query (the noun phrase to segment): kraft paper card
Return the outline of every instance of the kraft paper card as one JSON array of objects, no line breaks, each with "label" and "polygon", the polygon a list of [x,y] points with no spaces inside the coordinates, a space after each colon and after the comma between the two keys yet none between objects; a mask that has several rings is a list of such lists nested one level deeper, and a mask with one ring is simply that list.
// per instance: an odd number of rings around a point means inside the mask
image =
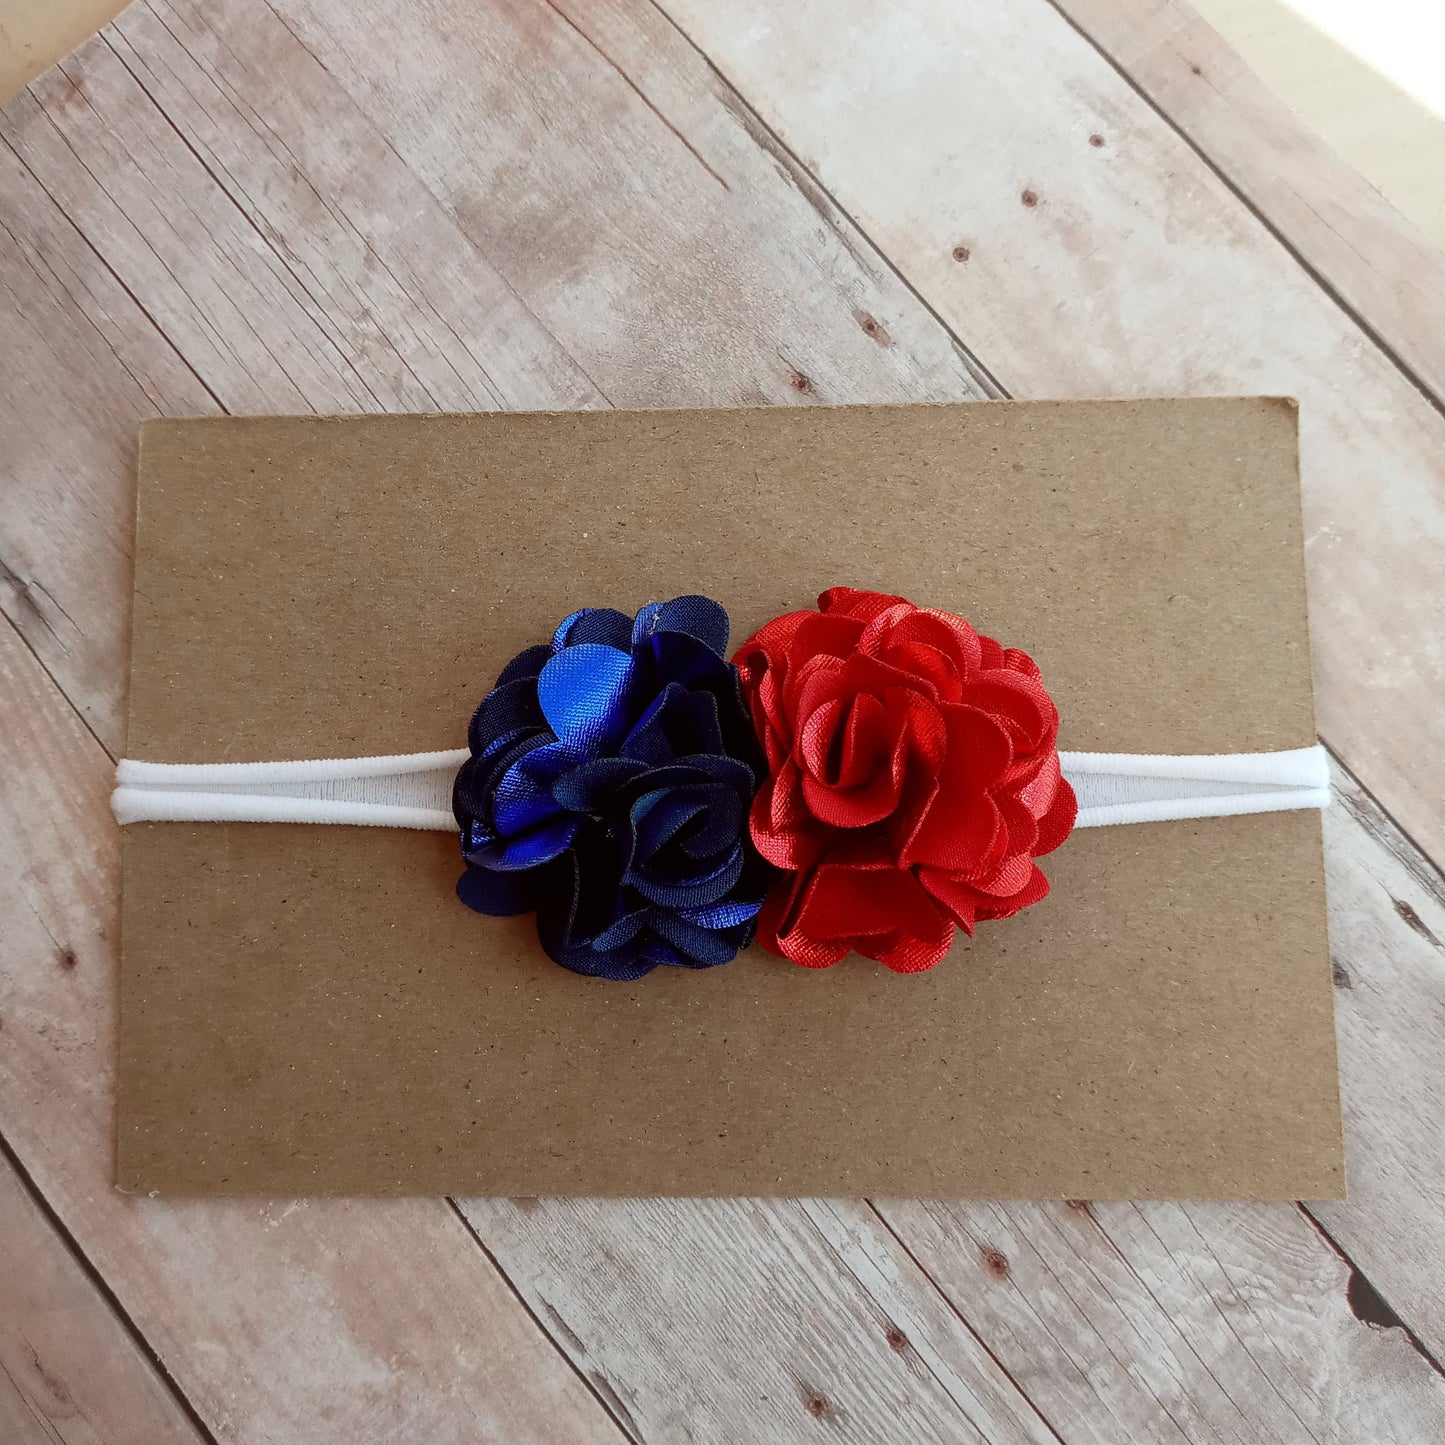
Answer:
[{"label": "kraft paper card", "polygon": [[[483,918],[455,898],[462,863],[455,833],[277,823],[141,823],[125,829],[117,1180],[122,1190],[176,1194],[829,1195],[1032,1197],[1331,1197],[1344,1188],[1319,812],[1302,810],[1078,829],[1044,863],[1053,891],[1012,919],[983,923],[928,972],[902,975],[854,954],[831,968],[803,968],[751,948],[722,968],[661,968],[632,984],[577,976],[543,955],[531,917]],[[694,592],[718,599],[732,615],[732,643],[837,584],[880,591],[953,612],[1037,659],[1061,715],[1060,749],[1208,754],[1307,748],[1315,742],[1293,402],[1245,399],[321,419],[152,421],[142,433],[128,757],[177,764],[455,750],[503,664],[580,606],[622,609]]]}]

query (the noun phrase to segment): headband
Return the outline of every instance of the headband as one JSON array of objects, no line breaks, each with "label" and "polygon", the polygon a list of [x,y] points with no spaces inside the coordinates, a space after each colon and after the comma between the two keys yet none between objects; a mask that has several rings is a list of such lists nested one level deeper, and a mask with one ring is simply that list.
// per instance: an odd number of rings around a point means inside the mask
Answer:
[{"label": "headband", "polygon": [[287,822],[393,827],[458,832],[465,869],[456,887],[461,901],[483,915],[536,914],[539,941],[551,959],[580,974],[631,981],[659,966],[708,967],[728,962],[756,937],[767,951],[807,967],[827,967],[855,951],[902,973],[930,968],[981,921],[1008,918],[1045,898],[1049,883],[1035,860],[1057,849],[1075,828],[1325,807],[1330,798],[1324,749],[1192,756],[1058,751],[1059,713],[1032,658],[980,634],[958,616],[879,593],[835,586],[811,609],[767,622],[727,660],[729,617],[717,602],[694,595],[646,605],[632,618],[612,609],[584,608],[563,619],[549,642],[525,649],[504,668],[472,717],[466,749],[390,756],[224,764],[119,763],[112,805],[118,822]]}]

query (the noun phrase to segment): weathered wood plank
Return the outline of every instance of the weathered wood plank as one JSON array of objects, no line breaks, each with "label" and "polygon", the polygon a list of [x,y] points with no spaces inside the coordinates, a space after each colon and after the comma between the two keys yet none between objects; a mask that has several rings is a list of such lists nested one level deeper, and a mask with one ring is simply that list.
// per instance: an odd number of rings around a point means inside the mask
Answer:
[{"label": "weathered wood plank", "polygon": [[1445,1079],[1441,1067],[1445,1020],[1445,881],[1349,777],[1336,777],[1337,806],[1326,815],[1328,885],[1347,1142],[1349,1201],[1311,1205],[1311,1211],[1440,1360],[1445,1364],[1445,1225],[1440,1208],[1445,1174]]},{"label": "weathered wood plank", "polygon": [[619,1441],[618,1428],[522,1308],[450,1207],[442,1201],[158,1202],[116,1194],[110,1183],[118,831],[109,816],[110,761],[8,624],[0,625],[0,910],[6,940],[0,970],[0,1127],[40,1189],[214,1434],[234,1441],[323,1440],[354,1442],[469,1439]]},{"label": "weathered wood plank", "polygon": [[886,1303],[814,1225],[802,1202],[752,1200],[459,1200],[459,1205],[580,1370],[598,1373],[642,1440],[802,1442],[816,1439],[821,1425],[838,1442],[1054,1442],[1059,1440],[906,1256],[896,1260],[897,1276]]},{"label": "weathered wood plank", "polygon": [[1440,401],[1445,398],[1445,254],[1386,200],[1374,186],[1339,158],[1251,71],[1229,44],[1184,0],[1052,0],[1126,74],[1294,250]]},{"label": "weathered wood plank", "polygon": [[0,1270],[0,1437],[9,1445],[39,1445],[43,1442],[90,1445],[94,1442],[144,1442],[148,1445],[193,1445],[204,1438],[130,1335],[107,1299],[68,1248],[7,1160],[0,1159],[0,1230],[4,1263]]},{"label": "weathered wood plank", "polygon": [[[1072,1439],[1369,1439],[1415,1441],[1445,1436],[1445,1383],[1400,1329],[1384,1328],[1354,1302],[1361,1288],[1352,1268],[1300,1210],[1270,1205],[991,1205],[879,1201],[882,1215],[1048,1419],[1070,1421]],[[1349,777],[1339,773],[1326,832],[1352,1199],[1309,1207],[1438,1360],[1445,1351],[1445,1285],[1438,1200],[1445,1164],[1438,1054],[1445,1003],[1445,884]],[[823,1205],[836,1215],[840,1251],[870,1256],[882,1249],[867,1219],[848,1219],[852,1206]]]},{"label": "weathered wood plank", "polygon": [[[1120,1440],[1212,1442],[1425,1441],[1445,1433],[1445,1383],[1400,1330],[1380,1330],[1355,1318],[1347,1303],[1348,1267],[1298,1210],[1288,1205],[958,1204],[880,1201],[882,1215],[1041,1410],[1070,1441],[1111,1445]],[[866,1254],[877,1246],[855,1225],[855,1246]]]},{"label": "weathered wood plank", "polygon": [[164,411],[199,415],[216,409],[209,394],[113,276],[96,262],[94,252],[4,140],[5,112],[0,112],[0,433],[4,439],[3,505],[0,509],[0,606],[35,652],[67,683],[81,714],[117,748],[121,742],[120,706],[126,671],[120,655],[127,639],[133,492],[124,482],[134,467],[136,422]]},{"label": "weathered wood plank", "polygon": [[[796,1207],[847,1266],[869,1310],[919,1358],[958,1399],[972,1384],[970,1349],[976,1336],[1062,1438],[1108,1445],[1121,1439],[1213,1441],[1421,1441],[1445,1434],[1445,1382],[1403,1333],[1356,1313],[1354,1271],[1300,1210],[1287,1205],[959,1204],[879,1201],[881,1217],[860,1201],[802,1201]],[[1438,879],[1347,778],[1339,781],[1344,803],[1327,814],[1341,1016],[1341,1051],[1347,1081],[1360,1081],[1348,1120],[1352,1165],[1370,1181],[1356,1202],[1318,1208],[1371,1278],[1391,1280],[1390,1300],[1428,1342],[1439,1337],[1443,1277],[1438,1263],[1439,1085],[1430,1045],[1440,1029],[1437,995],[1445,984],[1434,928],[1445,928]],[[696,1259],[727,1261],[743,1292],[751,1294],[731,1211],[772,1207],[729,1201],[701,1212],[688,1202],[466,1201],[463,1206],[540,1314],[555,1321],[575,1360],[605,1359],[613,1383],[627,1379],[627,1319],[644,1296],[653,1325],[647,1349],[690,1359],[701,1351],[702,1322],[721,1307],[698,1290]],[[795,1279],[770,1258],[771,1300],[802,1315],[836,1317],[846,1306],[807,1310]],[[623,1387],[637,1417],[654,1421],[667,1404],[644,1380]],[[1402,1032],[1412,1045],[1405,1076],[1379,1055]],[[720,1410],[734,1409],[725,1363],[705,1388]],[[919,1264],[954,1305],[950,1315],[919,1279]],[[1375,1232],[1380,1218],[1406,1220],[1382,1239]],[[781,1356],[788,1379],[804,1373],[785,1348]],[[1405,1008],[1418,1014],[1412,1030],[1396,1023]],[[829,1376],[818,1382],[819,1396],[831,1400]],[[796,1221],[772,1224],[797,1238]]]},{"label": "weathered wood plank", "polygon": [[[271,233],[331,247],[339,300],[324,312],[141,89],[105,38],[100,37],[0,114],[0,213],[9,229],[0,252],[0,294],[11,304],[2,321],[6,435],[16,445],[0,527],[0,604],[113,751],[121,747],[135,428],[142,417],[214,412],[338,411],[596,404],[597,394],[379,142],[338,149],[350,177],[318,175],[318,185],[338,184],[357,208],[394,206],[391,221],[370,226],[364,245],[285,159],[269,153],[258,184],[274,189],[281,215]],[[505,389],[491,381],[473,343],[457,339],[450,306],[487,317],[492,337],[527,336],[507,360]],[[431,256],[415,251],[419,236],[434,246]]]},{"label": "weathered wood plank", "polygon": [[721,10],[695,0],[664,0],[665,7],[1010,393],[1029,396],[1280,393],[1301,398],[1301,449],[1321,731],[1369,789],[1434,858],[1444,860],[1445,652],[1438,621],[1445,571],[1445,420],[1212,172],[1047,0],[1014,0],[964,7],[942,0],[777,6],[753,0]]},{"label": "weathered wood plank", "polygon": [[[485,12],[498,33],[472,36],[470,49],[437,37],[437,57],[454,52],[482,74],[461,73],[444,93],[456,114],[452,186],[444,195],[406,166],[369,106],[356,103],[268,6],[239,0],[224,7],[140,3],[0,113],[0,138],[12,147],[17,287],[34,291],[31,256],[61,252],[67,273],[31,304],[67,313],[79,331],[131,293],[194,380],[143,405],[122,386],[87,411],[91,425],[129,448],[136,421],[164,395],[166,412],[273,412],[577,407],[582,405],[967,397],[981,394],[956,350],[871,249],[748,139],[711,94],[709,124],[725,131],[734,186],[724,190],[608,61],[550,10],[554,98],[516,84],[527,32],[511,17]],[[107,493],[46,449],[67,427],[64,393],[13,417],[24,446],[19,486],[44,498],[50,535],[69,535],[71,545],[44,547],[29,516],[0,518],[0,553],[15,574],[7,610],[103,737],[118,747],[125,618],[113,537],[129,537],[129,496],[112,461]],[[650,21],[703,82],[707,70],[654,11]],[[397,45],[409,44],[413,17],[396,17]],[[29,613],[36,597],[60,638]],[[559,133],[557,115],[574,116],[576,133]],[[25,335],[9,355],[45,347]],[[650,176],[655,192],[637,194],[637,175]],[[566,331],[566,352],[548,326]],[[496,113],[475,110],[490,95]]]},{"label": "weathered wood plank", "polygon": [[[548,8],[371,5],[344,14],[319,1],[283,5],[286,25],[264,6],[236,0],[222,7],[139,6],[4,131],[80,227],[74,266],[91,289],[132,290],[221,405],[259,410],[420,405],[418,385],[439,405],[555,404],[842,400],[978,394],[965,361],[869,246],[651,9],[624,4],[589,6],[583,28]],[[538,1311],[578,1364],[650,1426],[680,1424],[651,1375],[662,1358],[691,1390],[716,1390],[764,1423],[768,1410],[744,1400],[751,1378],[796,1379],[770,1362],[795,1326],[783,1310],[758,1340],[730,1338],[718,1364],[698,1363],[701,1344],[718,1345],[688,1306],[688,1289],[724,1301],[738,1260],[781,1279],[796,1315],[836,1303],[845,1363],[827,1376],[853,1420],[877,1424],[866,1394],[886,1301],[926,1372],[915,1388],[896,1365],[883,1372],[888,1401],[905,1398],[931,1432],[980,1420],[1033,1439],[1039,1426],[890,1234],[876,1226],[850,1272],[809,1275],[821,1256],[793,1213],[743,1229],[740,1216],[699,1220],[688,1204],[595,1206],[593,1253],[541,1218],[534,1234],[472,1201],[473,1220],[504,1229],[505,1263],[530,1302],[553,1298],[576,1338]],[[102,1267],[171,1309],[164,1354],[195,1311],[212,1353],[234,1350],[252,1400],[227,1395],[199,1350],[176,1349],[177,1375],[199,1374],[207,1401],[243,1439],[299,1419],[302,1376],[320,1377],[327,1330],[346,1342],[337,1376],[356,1390],[392,1340],[386,1296],[397,1291],[405,1349],[422,1354],[421,1388],[437,1380],[436,1339],[419,1324],[419,1293],[442,1287],[442,1252],[424,1239],[378,1270],[371,1252],[382,1231],[411,1229],[373,1204],[340,1210],[364,1235],[346,1270],[328,1256],[343,1225],[325,1205],[285,1215],[287,1279],[264,1257],[248,1298],[219,1307],[193,1298],[223,1253],[247,1249],[256,1219],[214,1227],[152,1281],[141,1226],[88,1213],[97,1240],[110,1240]],[[1293,1338],[1292,1295],[1323,1303],[1319,1254],[1269,1253],[1275,1227],[1235,1220],[1217,1248],[1273,1259],[1255,1342]],[[628,1239],[674,1225],[692,1244],[639,1263],[644,1278],[671,1282],[625,1315],[605,1297],[627,1291]],[[1249,1349],[1222,1356],[1223,1396],[1198,1375],[1186,1381],[1187,1408],[1213,1429],[1254,1378]],[[213,224],[223,240],[208,264],[236,273],[245,308],[216,304],[212,279],[173,274]],[[28,1147],[38,1147],[70,1075],[37,1071]],[[74,539],[89,526],[69,479],[56,468],[36,475]],[[61,555],[26,578],[67,598],[86,595],[86,569]],[[998,307],[1037,300],[1036,251],[1021,245]],[[257,1343],[266,1309],[290,1308],[289,1287],[310,1301],[298,1333]],[[1183,1331],[1189,1340],[1236,1304],[1216,1274]],[[1355,1377],[1363,1357],[1351,1344],[1320,1377],[1325,1388],[1369,1398]],[[455,339],[451,295],[511,297],[505,316],[481,306]],[[470,1294],[434,1325],[470,1339],[485,1325]],[[111,384],[110,436],[124,435],[144,404]],[[200,1230],[189,1211],[153,1206],[155,1232]],[[1137,1272],[1167,1270],[1171,1251],[1133,1239]],[[79,694],[90,684],[55,647],[45,661]],[[811,1427],[805,1400],[792,1394],[778,1428]],[[64,880],[95,857],[58,864],[54,841],[36,855]],[[677,1321],[695,1350],[667,1356],[661,1330]],[[53,255],[65,223],[51,216],[32,249]],[[415,1426],[384,1391],[381,1428]],[[114,591],[94,599],[96,626],[123,610]],[[352,1310],[375,1310],[358,1360]],[[43,1177],[71,1207],[64,1160]],[[82,1152],[103,1158],[103,1128],[92,1119]],[[504,1390],[469,1364],[464,1391]],[[1403,1234],[1420,1247],[1429,1222],[1407,1212]],[[105,927],[104,883],[95,880],[93,927]],[[202,215],[205,224],[156,217],[167,206]],[[125,481],[97,462],[96,493]],[[507,1371],[531,1384],[532,1363],[516,1354]],[[75,808],[69,820],[100,828],[98,812]],[[1416,1388],[1391,1355],[1387,1377]],[[326,1260],[319,1287],[301,1261]],[[1153,156],[1151,132],[1139,121],[1138,145]],[[71,418],[53,411],[37,439]],[[313,388],[297,403],[292,371]],[[113,137],[139,136],[133,157]],[[1321,1328],[1303,1347],[1335,1340]]]},{"label": "weathered wood plank", "polygon": [[[981,394],[952,345],[896,278],[889,266],[812,184],[759,145],[706,64],[651,5],[632,0],[601,0],[575,12],[543,0],[518,0],[482,7],[450,2],[421,10],[394,0],[370,0],[342,9],[326,0],[284,0],[276,7],[347,97],[364,114],[617,406],[959,398]],[[376,64],[377,36],[385,36],[391,60]],[[210,7],[184,0],[212,26]]]}]

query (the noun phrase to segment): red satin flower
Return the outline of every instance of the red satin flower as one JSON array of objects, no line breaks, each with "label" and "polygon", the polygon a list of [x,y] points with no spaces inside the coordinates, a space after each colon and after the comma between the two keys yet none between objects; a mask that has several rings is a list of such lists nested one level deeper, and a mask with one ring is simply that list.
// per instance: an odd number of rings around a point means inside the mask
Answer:
[{"label": "red satin flower", "polygon": [[1031,657],[978,634],[962,618],[887,595],[840,587],[822,593],[818,609],[774,618],[743,645],[734,658],[771,771],[752,804],[750,832],[761,855],[789,874],[771,891],[759,918],[759,939],[768,950],[808,967],[827,967],[854,950],[903,973],[931,968],[948,952],[956,926],[971,934],[977,920],[1008,917],[1047,895],[1048,882],[1033,860],[1063,843],[1078,812],[1073,791],[1061,775],[1057,748],[1058,712]]}]

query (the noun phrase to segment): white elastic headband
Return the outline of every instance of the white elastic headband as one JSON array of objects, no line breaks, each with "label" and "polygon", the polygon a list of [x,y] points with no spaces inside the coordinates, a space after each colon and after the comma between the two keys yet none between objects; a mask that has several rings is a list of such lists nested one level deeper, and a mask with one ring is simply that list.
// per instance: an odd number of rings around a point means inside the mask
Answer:
[{"label": "white elastic headband", "polygon": [[[112,807],[119,822],[274,822],[360,825],[456,832],[451,805],[452,784],[469,751],[461,750],[343,759],[226,764],[166,764],[125,759],[119,763]],[[1129,754],[1060,752],[1061,769],[1078,797],[1077,827],[1224,816],[1327,806],[1330,799],[1328,759],[1323,746],[1273,752],[1207,755]]]}]

